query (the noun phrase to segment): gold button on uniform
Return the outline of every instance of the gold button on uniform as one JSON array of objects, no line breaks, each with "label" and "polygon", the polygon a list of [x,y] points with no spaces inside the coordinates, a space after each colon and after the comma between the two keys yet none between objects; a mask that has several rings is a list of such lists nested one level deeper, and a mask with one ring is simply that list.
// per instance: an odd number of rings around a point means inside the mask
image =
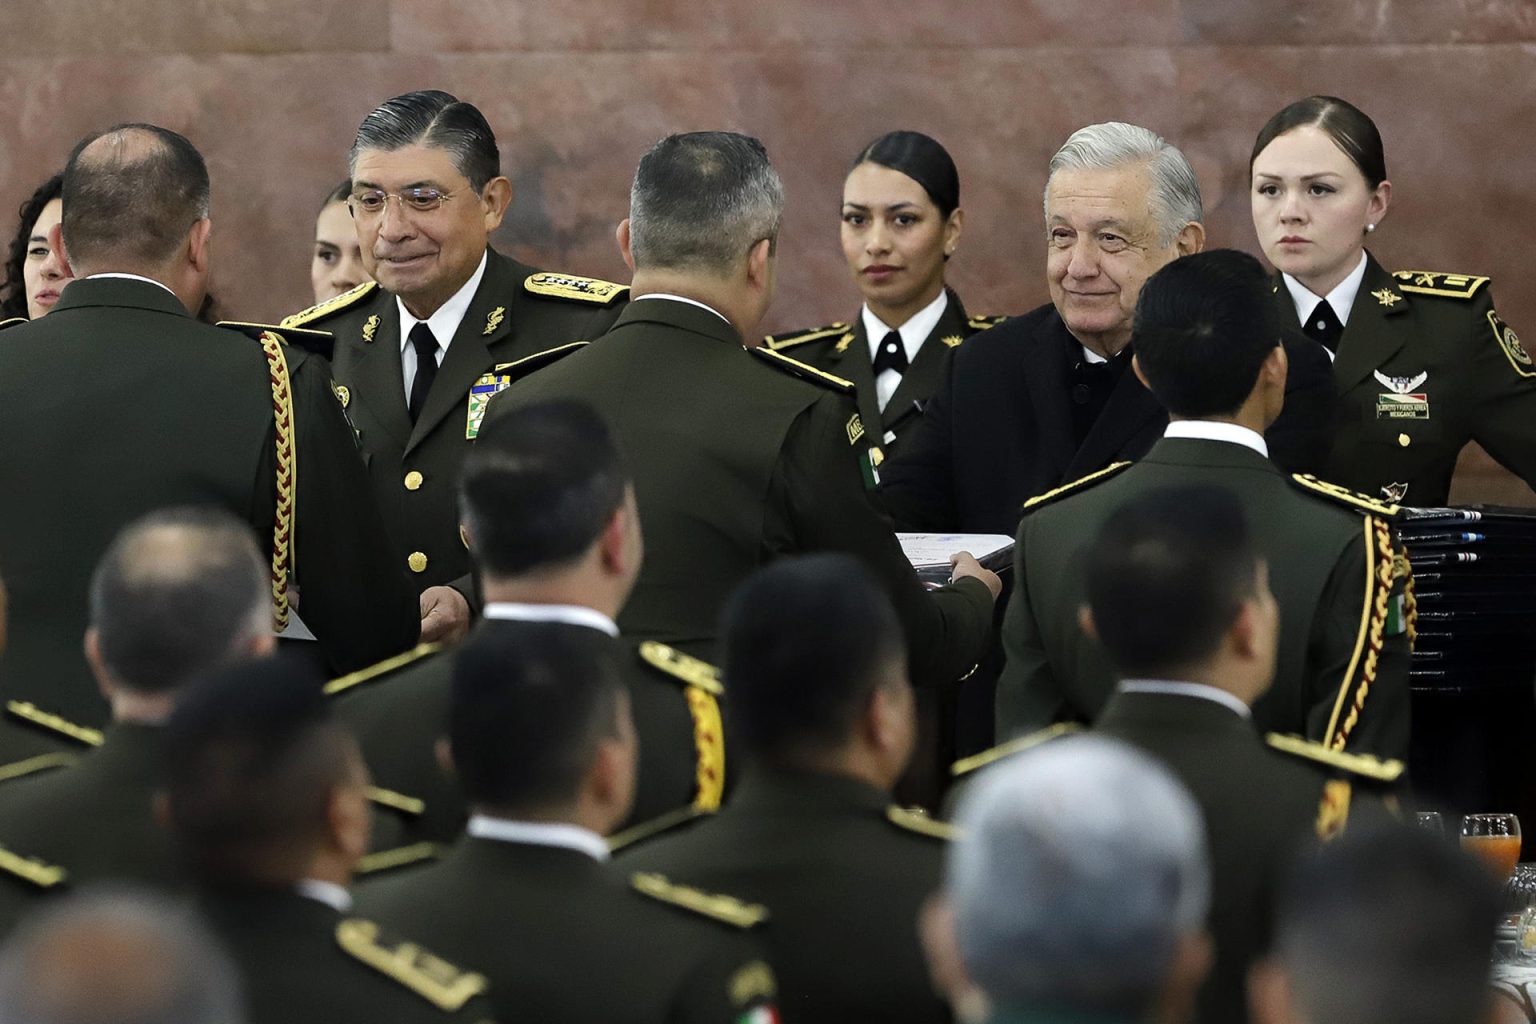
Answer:
[{"label": "gold button on uniform", "polygon": [[421,573],[426,570],[428,562],[427,556],[423,552],[417,551],[411,553],[408,557],[408,563],[410,570],[416,573]]},{"label": "gold button on uniform", "polygon": [[1406,433],[1400,433],[1397,440],[1400,446],[1405,448],[1410,446],[1411,440],[1410,436]]},{"label": "gold button on uniform", "polygon": [[407,490],[414,491],[418,490],[421,486],[424,480],[423,475],[418,471],[413,470],[407,473],[404,478],[404,485]]}]

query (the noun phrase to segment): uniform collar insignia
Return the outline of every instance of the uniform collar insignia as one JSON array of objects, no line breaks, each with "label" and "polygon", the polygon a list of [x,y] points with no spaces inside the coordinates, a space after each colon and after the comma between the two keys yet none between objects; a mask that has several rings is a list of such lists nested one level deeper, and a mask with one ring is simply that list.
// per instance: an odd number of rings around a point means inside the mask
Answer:
[{"label": "uniform collar insignia", "polygon": [[[1384,500],[1392,504],[1400,504],[1406,496],[1410,485],[1405,482],[1395,482],[1382,486],[1380,490]],[[1396,572],[1396,566],[1394,562],[1394,572]]]},{"label": "uniform collar insignia", "polygon": [[498,306],[489,313],[486,325],[482,333],[484,337],[491,335],[503,321],[505,316],[505,307]]},{"label": "uniform collar insignia", "polygon": [[1400,301],[1402,301],[1402,297],[1386,287],[1371,293],[1378,301],[1383,306],[1390,308]]},{"label": "uniform collar insignia", "polygon": [[1373,374],[1376,380],[1392,392],[1398,394],[1412,394],[1427,381],[1427,370],[1413,377],[1397,377],[1385,375],[1378,371],[1374,371]]},{"label": "uniform collar insignia", "polygon": [[375,333],[380,323],[380,318],[376,315],[370,315],[364,323],[362,330],[362,336],[365,343],[371,343],[374,339]]},{"label": "uniform collar insignia", "polygon": [[950,335],[942,338],[941,341],[947,347],[951,348],[959,346],[963,340],[960,335]]},{"label": "uniform collar insignia", "polygon": [[840,354],[846,351],[853,340],[854,335],[850,332],[843,335],[839,340],[835,346],[835,351]]}]

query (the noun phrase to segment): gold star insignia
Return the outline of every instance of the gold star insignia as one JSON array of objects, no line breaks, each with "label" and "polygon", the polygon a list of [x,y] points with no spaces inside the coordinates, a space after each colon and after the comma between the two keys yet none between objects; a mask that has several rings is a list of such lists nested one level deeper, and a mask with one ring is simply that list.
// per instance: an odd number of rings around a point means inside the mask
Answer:
[{"label": "gold star insignia", "polygon": [[365,322],[362,329],[362,336],[365,343],[371,343],[374,339],[375,334],[380,322],[380,318],[376,315],[371,315]]},{"label": "gold star insignia", "polygon": [[1389,308],[1396,304],[1397,302],[1402,301],[1401,296],[1393,292],[1390,289],[1385,288],[1371,293],[1378,301],[1382,305]]},{"label": "gold star insignia", "polygon": [[486,325],[482,333],[484,337],[491,335],[503,321],[505,316],[505,308],[499,305],[489,313]]}]

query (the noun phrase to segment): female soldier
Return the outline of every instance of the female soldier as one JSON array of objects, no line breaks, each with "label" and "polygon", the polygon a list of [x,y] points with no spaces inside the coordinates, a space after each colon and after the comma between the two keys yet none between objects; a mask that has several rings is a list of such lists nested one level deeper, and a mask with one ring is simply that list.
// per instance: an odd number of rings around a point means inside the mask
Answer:
[{"label": "female soldier", "polygon": [[933,138],[913,131],[894,131],[879,138],[861,151],[845,181],[841,214],[841,240],[848,266],[865,302],[855,321],[768,337],[766,346],[855,383],[862,427],[867,433],[876,466],[899,446],[899,436],[917,424],[923,406],[940,380],[944,354],[973,333],[995,324],[1002,318],[968,317],[956,293],[945,285],[945,264],[958,246],[963,226],[957,169],[948,152]]},{"label": "female soldier", "polygon": [[1458,454],[1469,440],[1478,440],[1500,463],[1536,485],[1536,367],[1516,336],[1494,311],[1488,277],[1416,270],[1388,273],[1363,246],[1387,213],[1392,194],[1379,133],[1369,117],[1342,99],[1315,95],[1292,104],[1271,118],[1257,136],[1250,163],[1252,214],[1259,242],[1278,272],[1274,291],[1284,316],[1335,353],[1334,371],[1339,390],[1339,423],[1325,479],[1388,501],[1431,507],[1445,504]]},{"label": "female soldier", "polygon": [[40,185],[19,209],[19,223],[7,253],[4,282],[0,284],[0,323],[19,318],[36,319],[47,313],[58,299],[60,291],[71,275],[67,267],[50,249],[48,234],[52,227],[60,222],[62,210],[62,174],[56,174]]}]

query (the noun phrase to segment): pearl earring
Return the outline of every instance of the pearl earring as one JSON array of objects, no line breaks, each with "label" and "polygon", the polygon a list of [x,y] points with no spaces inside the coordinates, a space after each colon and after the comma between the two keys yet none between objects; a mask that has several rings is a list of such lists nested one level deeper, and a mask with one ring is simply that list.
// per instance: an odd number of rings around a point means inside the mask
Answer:
[{"label": "pearl earring", "polygon": [[1368,233],[1372,232],[1376,229],[1376,225],[1373,223],[1368,223],[1366,226],[1366,232]]}]

